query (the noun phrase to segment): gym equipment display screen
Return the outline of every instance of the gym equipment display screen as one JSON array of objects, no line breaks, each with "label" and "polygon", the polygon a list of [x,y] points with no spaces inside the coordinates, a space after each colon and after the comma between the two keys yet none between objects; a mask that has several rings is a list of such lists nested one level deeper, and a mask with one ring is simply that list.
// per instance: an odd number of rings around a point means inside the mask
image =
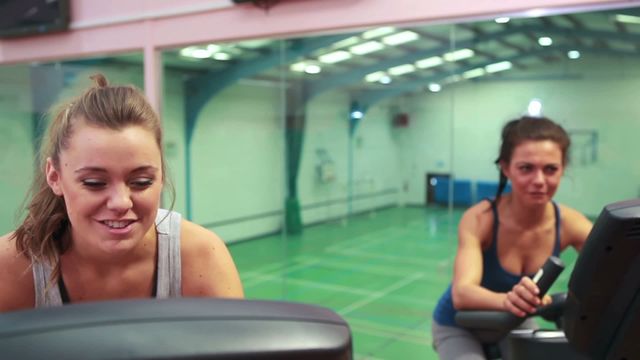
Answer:
[{"label": "gym equipment display screen", "polygon": [[0,38],[17,37],[66,30],[69,24],[69,0],[2,0],[0,3]]},{"label": "gym equipment display screen", "polygon": [[616,203],[605,206],[594,225],[577,261],[570,279],[565,315],[564,330],[569,341],[575,349],[594,359],[636,359],[640,353],[640,249],[640,198]]}]

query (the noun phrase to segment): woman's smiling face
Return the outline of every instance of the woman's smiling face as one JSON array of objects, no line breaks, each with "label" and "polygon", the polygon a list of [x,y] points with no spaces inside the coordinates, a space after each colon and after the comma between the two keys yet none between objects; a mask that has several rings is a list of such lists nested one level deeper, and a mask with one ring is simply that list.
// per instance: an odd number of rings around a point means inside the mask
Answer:
[{"label": "woman's smiling face", "polygon": [[85,121],[79,120],[74,124],[68,146],[61,151],[57,168],[50,158],[47,162],[47,180],[54,193],[64,198],[70,225],[72,245],[93,249],[98,252],[113,253],[134,249],[149,231],[154,223],[160,200],[163,182],[161,151],[152,132],[140,126],[128,126],[119,130],[87,125]]}]

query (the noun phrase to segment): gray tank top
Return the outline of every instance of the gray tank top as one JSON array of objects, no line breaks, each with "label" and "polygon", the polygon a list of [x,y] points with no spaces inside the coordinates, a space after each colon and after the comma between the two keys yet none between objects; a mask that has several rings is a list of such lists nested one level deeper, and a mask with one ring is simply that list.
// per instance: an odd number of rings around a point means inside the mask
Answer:
[{"label": "gray tank top", "polygon": [[[158,237],[157,285],[156,298],[173,298],[181,296],[181,268],[180,245],[180,232],[181,216],[179,213],[162,209],[159,209],[156,218],[156,225]],[[63,304],[58,285],[57,284],[47,288],[47,282],[50,277],[52,269],[48,262],[41,262],[33,261],[32,266],[34,279],[35,297],[35,307],[43,307],[60,306]]]}]

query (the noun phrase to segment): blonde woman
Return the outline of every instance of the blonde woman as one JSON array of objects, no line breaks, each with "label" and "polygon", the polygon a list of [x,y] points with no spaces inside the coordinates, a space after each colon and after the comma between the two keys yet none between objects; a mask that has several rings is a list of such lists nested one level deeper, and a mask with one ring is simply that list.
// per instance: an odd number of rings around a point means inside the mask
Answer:
[{"label": "blonde woman", "polygon": [[0,312],[80,302],[132,298],[158,298],[188,296],[242,298],[243,291],[235,265],[223,241],[211,231],[185,220],[176,212],[159,208],[161,193],[165,179],[165,160],[162,148],[162,131],[158,117],[139,90],[131,86],[110,86],[103,75],[92,76],[95,83],[80,96],[60,108],[51,122],[41,150],[41,164],[36,172],[26,216],[23,222],[15,231],[0,238]]}]

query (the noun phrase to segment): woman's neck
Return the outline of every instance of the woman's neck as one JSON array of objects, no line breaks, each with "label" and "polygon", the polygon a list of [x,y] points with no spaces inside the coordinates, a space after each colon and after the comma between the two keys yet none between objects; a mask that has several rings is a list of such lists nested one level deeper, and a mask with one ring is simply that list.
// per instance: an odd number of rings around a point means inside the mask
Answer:
[{"label": "woman's neck", "polygon": [[512,195],[509,195],[504,198],[504,207],[508,215],[518,227],[525,229],[533,228],[545,222],[548,218],[549,212],[552,208],[550,202],[538,205],[525,205]]},{"label": "woman's neck", "polygon": [[97,274],[103,273],[104,274],[125,269],[130,265],[146,259],[155,256],[157,237],[156,232],[153,226],[138,243],[131,249],[114,253],[108,252],[94,246],[88,241],[78,241],[71,236],[72,240],[69,248],[61,255],[61,260],[78,268]]}]

